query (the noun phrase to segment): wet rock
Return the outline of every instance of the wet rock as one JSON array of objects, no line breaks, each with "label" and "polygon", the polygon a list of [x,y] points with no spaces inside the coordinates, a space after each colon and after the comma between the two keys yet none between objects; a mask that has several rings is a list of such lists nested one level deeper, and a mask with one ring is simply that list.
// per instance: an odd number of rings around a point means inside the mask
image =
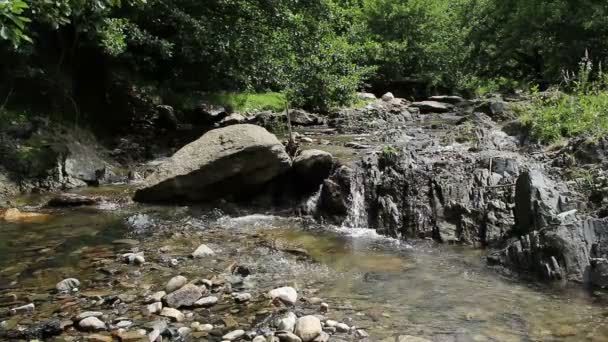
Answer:
[{"label": "wet rock", "polygon": [[195,331],[198,332],[207,332],[213,330],[213,325],[209,324],[202,324],[199,322],[193,322],[190,327]]},{"label": "wet rock", "polygon": [[202,297],[202,293],[199,287],[195,285],[191,284],[187,284],[182,287],[167,295],[164,299],[168,306],[174,308],[178,308],[186,306],[193,306],[197,300],[198,300]]},{"label": "wet rock", "polygon": [[173,107],[166,105],[157,105],[156,108],[158,115],[158,117],[156,121],[156,125],[161,128],[172,130],[176,130],[178,128],[179,122],[175,114]]},{"label": "wet rock", "polygon": [[122,255],[123,260],[128,263],[131,264],[137,265],[139,266],[144,264],[145,262],[144,253],[142,252],[138,252],[140,253],[126,253]]},{"label": "wet rock", "polygon": [[319,186],[331,173],[334,165],[333,156],[328,152],[317,150],[305,150],[296,156],[293,162],[293,166],[297,183],[301,188],[309,190],[317,190]]},{"label": "wet rock", "polygon": [[189,117],[190,121],[196,124],[212,125],[220,121],[228,115],[228,110],[224,107],[207,104],[203,103],[198,106]]},{"label": "wet rock", "polygon": [[453,108],[453,106],[449,104],[435,101],[423,101],[419,102],[412,102],[411,106],[419,109],[421,114],[434,113],[445,113],[451,111]]},{"label": "wet rock", "polygon": [[214,296],[209,296],[200,299],[193,304],[196,306],[205,307],[209,307],[214,305],[218,303],[218,298]]},{"label": "wet rock", "polygon": [[105,323],[98,318],[93,316],[91,316],[79,321],[78,325],[82,330],[87,331],[105,330],[107,328]]},{"label": "wet rock", "polygon": [[206,245],[205,244],[201,244],[192,254],[192,257],[197,258],[201,258],[205,257],[212,256],[216,253],[213,250]]},{"label": "wet rock", "polygon": [[295,327],[297,320],[297,316],[292,312],[288,312],[275,318],[273,325],[277,330],[287,331],[288,332],[294,332]]},{"label": "wet rock", "polygon": [[166,293],[170,293],[175,291],[187,284],[188,280],[186,277],[179,275],[180,276],[176,276],[171,279],[170,279],[165,288]]},{"label": "wet rock", "polygon": [[157,320],[151,324],[152,330],[148,335],[148,340],[151,341],[155,341],[166,331],[168,326],[166,321],[164,320]]},{"label": "wet rock", "polygon": [[247,117],[246,119],[243,115],[236,113],[232,113],[223,119],[219,122],[219,126],[223,127],[233,125],[246,123],[247,121]]},{"label": "wet rock", "polygon": [[249,301],[252,299],[252,295],[248,293],[240,293],[238,294],[234,294],[234,300],[238,303],[244,303]]},{"label": "wet rock", "polygon": [[180,327],[178,330],[178,334],[182,337],[186,338],[188,336],[192,333],[192,329],[187,327]]},{"label": "wet rock", "polygon": [[325,314],[326,313],[329,311],[329,305],[326,303],[321,303],[320,306],[320,312]]},{"label": "wet rock", "polygon": [[240,196],[253,193],[266,183],[289,169],[291,163],[284,147],[276,137],[260,126],[246,124],[236,125],[210,131],[197,140],[183,147],[166,162],[160,165],[156,171],[145,180],[143,185],[136,193],[134,199],[141,202],[186,201],[199,201],[212,200],[229,195]]},{"label": "wet rock", "polygon": [[61,281],[56,284],[56,290],[62,293],[68,293],[78,289],[80,286],[80,282],[78,279],[72,278],[68,278]]},{"label": "wet rock", "polygon": [[303,316],[298,319],[294,330],[295,334],[301,338],[303,342],[308,342],[313,341],[316,337],[320,335],[322,331],[322,327],[319,318],[310,315],[308,316]]},{"label": "wet rock", "polygon": [[10,309],[9,311],[10,315],[26,315],[31,314],[33,313],[35,309],[35,305],[32,303],[29,304]]},{"label": "wet rock", "polygon": [[75,194],[65,193],[52,198],[47,204],[47,206],[52,207],[72,207],[93,205],[98,204],[101,200],[98,198]]},{"label": "wet rock", "polygon": [[122,329],[126,329],[133,325],[133,322],[126,320],[122,320],[115,324],[116,328]]},{"label": "wet rock", "polygon": [[432,96],[428,99],[431,101],[453,104],[458,104],[464,102],[463,98],[459,96],[453,96],[440,95],[436,96]]},{"label": "wet rock", "polygon": [[368,149],[372,147],[371,145],[362,144],[357,142],[349,142],[345,144],[345,147],[361,150],[366,149]]},{"label": "wet rock", "polygon": [[483,113],[489,116],[494,120],[499,119],[506,119],[510,118],[514,116],[509,107],[508,103],[500,99],[490,99],[482,102],[475,107],[474,111]]},{"label": "wet rock", "polygon": [[277,299],[284,303],[288,305],[295,305],[298,296],[297,292],[294,288],[290,287],[282,287],[280,288],[274,289],[269,292],[269,295],[273,301]]},{"label": "wet rock", "polygon": [[285,331],[277,331],[275,334],[276,338],[277,336],[279,340],[281,342],[302,342],[302,339],[293,333]]},{"label": "wet rock", "polygon": [[267,339],[263,336],[255,336],[257,337],[253,338],[252,342],[267,342]]},{"label": "wet rock", "polygon": [[153,314],[159,313],[163,308],[163,306],[161,302],[157,302],[153,303],[146,305],[142,308],[142,312],[145,316],[149,316]]},{"label": "wet rock", "polygon": [[320,196],[317,210],[319,214],[330,218],[337,217],[334,221],[340,221],[347,215],[350,204],[351,178],[353,171],[352,169],[346,166],[341,166],[332,174],[330,178],[325,180],[322,187]]},{"label": "wet rock", "polygon": [[11,208],[7,209],[0,209],[0,219],[3,219],[8,222],[19,223],[19,222],[28,223],[39,223],[46,222],[51,216],[47,214],[38,213],[30,212],[23,212],[15,208]]},{"label": "wet rock", "polygon": [[388,92],[383,95],[382,95],[381,99],[386,102],[389,102],[395,99],[395,96],[390,92]]},{"label": "wet rock", "polygon": [[173,321],[178,322],[182,322],[185,318],[184,314],[180,311],[172,308],[163,308],[160,314],[160,316],[166,317],[171,319]]},{"label": "wet rock", "polygon": [[290,120],[292,125],[301,126],[321,125],[325,122],[319,115],[312,114],[300,109],[295,109],[289,111]]},{"label": "wet rock", "polygon": [[243,330],[234,330],[229,333],[224,335],[222,338],[223,340],[230,341],[234,341],[239,339],[245,335],[245,331]]}]

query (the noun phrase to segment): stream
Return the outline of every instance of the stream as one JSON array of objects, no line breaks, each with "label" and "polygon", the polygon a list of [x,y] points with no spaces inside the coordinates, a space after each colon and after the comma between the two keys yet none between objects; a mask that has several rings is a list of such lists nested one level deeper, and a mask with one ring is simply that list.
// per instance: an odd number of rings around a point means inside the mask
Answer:
[{"label": "stream", "polygon": [[[328,317],[365,329],[373,342],[399,335],[414,335],[437,341],[608,341],[607,311],[604,293],[591,293],[581,288],[553,286],[501,275],[485,266],[483,251],[427,241],[403,242],[380,236],[372,229],[340,227],[320,224],[308,218],[292,217],[273,212],[258,212],[241,208],[216,209],[200,207],[145,206],[116,200],[128,196],[130,190],[118,186],[80,190],[88,194],[92,191],[111,199],[93,207],[72,209],[46,210],[39,205],[47,200],[44,196],[27,197],[17,202],[21,208],[49,213],[49,218],[36,222],[0,223],[0,309],[31,301],[37,304],[33,317],[0,317],[0,321],[27,326],[54,316],[65,301],[58,303],[51,293],[56,283],[67,277],[78,277],[83,283],[81,295],[93,298],[115,293],[138,295],[144,290],[162,287],[170,277],[179,273],[194,278],[221,271],[233,261],[249,266],[251,274],[238,286],[256,295],[262,289],[286,285],[295,287],[306,297],[318,296],[330,305]],[[266,311],[261,302],[243,309],[232,308],[230,312],[239,324],[250,324]],[[116,256],[133,249],[145,252],[147,263],[138,270],[135,266],[116,263]],[[205,243],[216,252],[216,257],[194,261],[187,257],[201,243]],[[136,325],[144,326],[146,319],[133,309],[125,308]],[[219,309],[210,313],[209,320],[227,315]],[[19,300],[7,302],[4,298],[16,293]],[[198,339],[194,336],[192,340],[215,341],[212,336]]]}]

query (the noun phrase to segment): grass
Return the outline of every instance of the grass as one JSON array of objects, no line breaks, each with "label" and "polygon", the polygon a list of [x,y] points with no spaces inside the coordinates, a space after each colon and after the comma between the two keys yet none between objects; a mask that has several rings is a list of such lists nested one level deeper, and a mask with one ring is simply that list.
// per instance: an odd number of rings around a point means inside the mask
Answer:
[{"label": "grass", "polygon": [[532,100],[516,109],[520,115],[520,121],[530,127],[533,136],[542,142],[549,143],[557,141],[563,137],[587,136],[591,138],[598,138],[608,135],[608,91],[600,91],[569,94],[555,91],[548,94],[533,93]]},{"label": "grass", "polygon": [[192,109],[203,103],[207,103],[232,109],[235,112],[248,112],[264,110],[269,110],[277,112],[284,111],[286,99],[283,94],[275,92],[259,93],[235,92],[218,92],[216,93],[190,93],[186,94],[178,93],[167,93],[163,95],[167,102],[177,108],[187,111]]}]

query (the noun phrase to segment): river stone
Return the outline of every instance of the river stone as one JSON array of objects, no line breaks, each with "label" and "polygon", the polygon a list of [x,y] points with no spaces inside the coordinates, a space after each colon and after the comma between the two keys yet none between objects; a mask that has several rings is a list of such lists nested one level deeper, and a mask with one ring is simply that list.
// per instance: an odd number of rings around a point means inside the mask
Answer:
[{"label": "river stone", "polygon": [[22,315],[29,314],[33,313],[35,309],[35,305],[32,303],[24,305],[23,305],[9,310],[10,315]]},{"label": "river stone", "polygon": [[317,190],[324,179],[328,178],[333,168],[333,156],[329,153],[324,151],[311,149],[312,150],[305,150],[295,157],[293,163],[297,184],[305,188]]},{"label": "river stone", "polygon": [[193,284],[187,284],[179,289],[167,295],[164,300],[169,307],[178,308],[186,306],[193,306],[197,300],[202,297],[202,293],[199,287]]},{"label": "river stone", "polygon": [[257,336],[251,341],[254,342],[267,342],[266,338],[263,336]]},{"label": "river stone", "polygon": [[208,307],[212,306],[218,303],[218,298],[214,296],[208,296],[210,297],[205,297],[200,299],[196,302],[194,304],[195,306]]},{"label": "river stone", "polygon": [[84,311],[86,312],[82,312],[75,317],[74,319],[75,321],[79,321],[90,317],[99,317],[103,316],[103,312],[95,311]]},{"label": "river stone", "polygon": [[57,291],[64,293],[68,292],[72,292],[74,289],[78,289],[80,286],[80,282],[78,279],[72,278],[67,278],[57,283],[56,286]]},{"label": "river stone", "polygon": [[78,325],[81,329],[86,331],[105,330],[106,328],[106,324],[99,319],[99,318],[92,316],[84,319],[79,322]]},{"label": "river stone", "polygon": [[283,287],[275,289],[274,289],[269,292],[269,296],[274,300],[278,298],[280,300],[284,303],[287,304],[291,305],[295,305],[295,304],[297,300],[297,292],[294,288],[290,287]]},{"label": "river stone", "polygon": [[243,303],[247,302],[251,300],[252,296],[250,293],[240,293],[234,295],[234,298],[237,303]]},{"label": "river stone", "polygon": [[201,244],[192,254],[192,257],[197,258],[201,258],[214,255],[215,253],[213,250],[206,245],[205,244]]},{"label": "river stone", "polygon": [[85,338],[87,342],[113,342],[113,337],[109,335],[93,334],[86,336],[86,338]]},{"label": "river stone", "polygon": [[275,333],[275,336],[278,337],[279,341],[282,342],[302,342],[302,339],[293,333],[292,332],[284,331],[279,331]]},{"label": "river stone", "polygon": [[274,323],[274,327],[278,330],[293,332],[295,328],[297,317],[293,312],[288,312],[283,315],[276,318],[275,319]]},{"label": "river stone", "polygon": [[347,324],[343,323],[337,323],[335,326],[337,331],[343,333],[347,332],[351,329],[350,328]]},{"label": "river stone", "polygon": [[150,303],[161,302],[162,300],[167,294],[165,291],[159,291],[145,298],[145,303]]},{"label": "river stone", "polygon": [[262,127],[248,124],[241,124],[209,131],[200,138],[177,151],[171,158],[160,165],[155,172],[145,179],[142,186],[135,194],[134,201],[145,202],[205,201],[221,198],[227,195],[244,195],[253,193],[263,185],[289,169],[291,163],[284,147],[277,138]]},{"label": "river stone", "polygon": [[162,310],[163,306],[161,302],[156,302],[146,305],[142,308],[142,312],[145,316],[149,316],[153,314],[159,313]]},{"label": "river stone", "polygon": [[176,276],[169,280],[169,281],[166,286],[165,291],[168,293],[174,292],[184,286],[188,281],[186,277],[179,275],[180,276]]},{"label": "river stone", "polygon": [[160,314],[160,316],[166,317],[176,322],[182,322],[185,318],[184,314],[180,311],[173,308],[163,308]]},{"label": "river stone", "polygon": [[227,334],[225,334],[222,338],[223,340],[230,341],[238,340],[240,338],[245,335],[245,331],[243,330],[234,330]]},{"label": "river stone", "polygon": [[317,317],[310,315],[304,316],[298,319],[295,328],[295,334],[301,338],[303,342],[309,342],[314,340],[322,331],[321,321]]},{"label": "river stone", "polygon": [[328,342],[330,337],[331,336],[327,333],[323,331],[312,341],[315,342]]},{"label": "river stone", "polygon": [[412,103],[412,106],[419,109],[421,114],[432,113],[442,113],[449,112],[453,107],[452,105],[435,101],[423,101],[417,102]]},{"label": "river stone", "polygon": [[390,92],[386,92],[381,98],[383,101],[388,102],[389,102],[395,99],[395,96]]},{"label": "river stone", "polygon": [[295,109],[289,111],[290,120],[292,125],[308,126],[313,125],[318,125],[323,124],[323,119],[317,115],[309,113],[303,110],[299,109]]},{"label": "river stone", "polygon": [[237,113],[233,113],[222,119],[219,123],[219,125],[223,127],[232,125],[241,124],[245,123],[248,120],[242,115]]}]

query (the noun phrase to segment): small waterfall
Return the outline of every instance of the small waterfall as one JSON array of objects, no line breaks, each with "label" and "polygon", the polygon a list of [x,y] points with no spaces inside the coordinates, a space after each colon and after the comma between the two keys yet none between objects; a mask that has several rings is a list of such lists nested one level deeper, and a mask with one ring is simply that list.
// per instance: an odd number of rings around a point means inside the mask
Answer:
[{"label": "small waterfall", "polygon": [[320,199],[321,194],[323,185],[320,185],[318,190],[306,201],[305,206],[305,210],[308,215],[313,215],[316,213],[319,199]]},{"label": "small waterfall", "polygon": [[365,188],[363,171],[356,167],[350,181],[350,197],[351,207],[349,208],[347,217],[342,225],[349,228],[364,228],[368,227],[368,218],[365,200]]}]

